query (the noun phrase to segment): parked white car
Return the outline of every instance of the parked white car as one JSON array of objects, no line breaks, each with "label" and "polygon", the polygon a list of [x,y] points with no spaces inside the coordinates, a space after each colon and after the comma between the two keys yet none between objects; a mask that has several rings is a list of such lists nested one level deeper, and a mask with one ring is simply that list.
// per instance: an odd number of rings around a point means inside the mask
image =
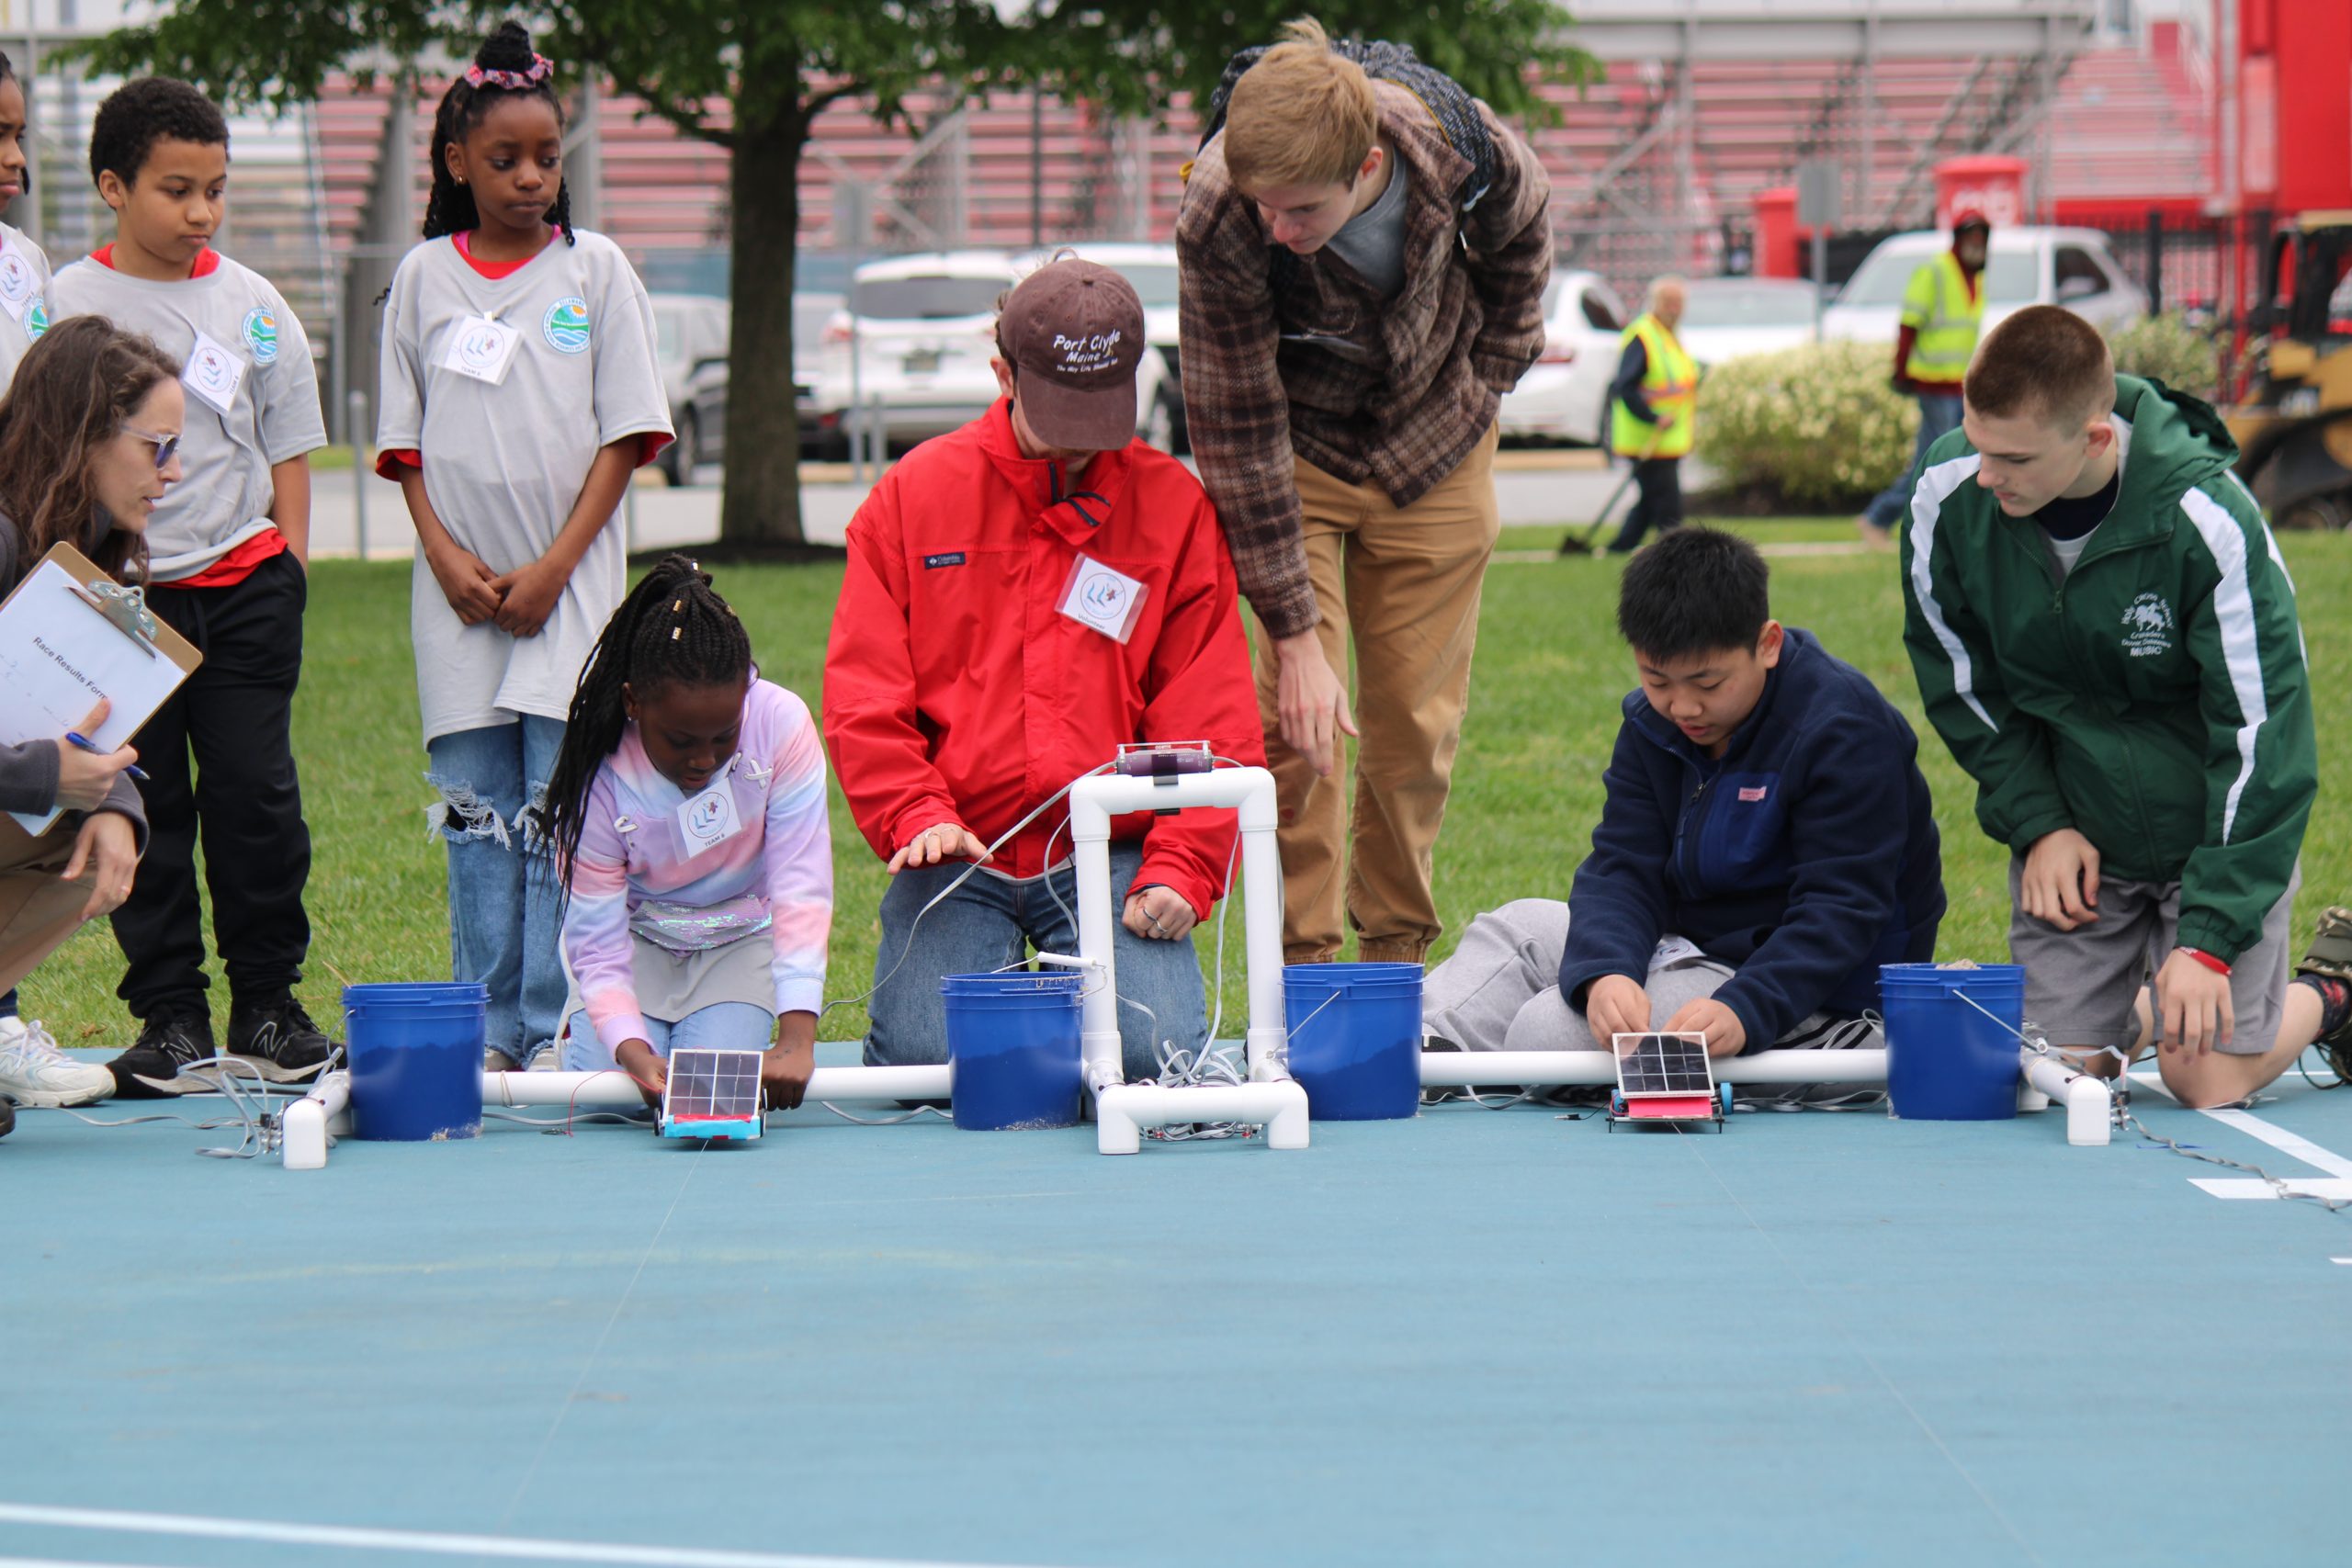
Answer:
[{"label": "parked white car", "polygon": [[[1993,231],[1986,273],[1985,331],[2017,310],[2032,304],[2057,304],[2105,330],[2119,327],[2146,313],[2147,295],[2124,274],[2100,231],[2092,229],[2025,226]],[[1890,236],[1871,253],[1824,314],[1824,338],[1894,344],[1904,293],[1916,268],[1951,243],[1948,232],[1919,231]]]},{"label": "parked white car", "polygon": [[820,421],[845,433],[853,393],[849,355],[853,326],[861,349],[856,395],[880,415],[887,441],[903,446],[960,427],[985,411],[1000,396],[992,369],[999,300],[1012,287],[1064,248],[1121,273],[1135,287],[1146,312],[1146,350],[1137,371],[1138,434],[1164,450],[1182,452],[1184,434],[1181,386],[1178,380],[1176,252],[1166,244],[1091,243],[1022,254],[974,251],[904,256],[869,263],[856,269],[848,301],[827,327],[819,395]]},{"label": "parked white car", "polygon": [[1619,339],[1630,317],[1622,300],[1597,274],[1587,271],[1555,272],[1545,292],[1546,346],[1540,359],[1501,400],[1498,419],[1503,436],[1599,444],[1603,436],[1608,390],[1619,360]]},{"label": "parked white car", "polygon": [[697,465],[723,459],[729,379],[727,367],[729,345],[730,309],[726,299],[687,294],[658,293],[650,296],[656,326],[655,358],[663,381],[675,438],[656,461],[673,484],[691,484]]},{"label": "parked white car", "polygon": [[1775,352],[1814,342],[1816,310],[1816,288],[1810,281],[1778,278],[1717,277],[1690,279],[1686,286],[1686,306],[1676,333],[1684,348],[1703,369],[1743,356]]},{"label": "parked white car", "polygon": [[[1000,395],[991,367],[999,301],[1019,276],[1012,255],[1004,251],[970,250],[898,256],[868,263],[855,269],[846,303],[827,325],[817,398],[820,420],[845,432],[854,399],[878,415],[887,441],[902,446],[961,427],[984,412]],[[859,348],[854,377],[851,353],[853,339]]]}]

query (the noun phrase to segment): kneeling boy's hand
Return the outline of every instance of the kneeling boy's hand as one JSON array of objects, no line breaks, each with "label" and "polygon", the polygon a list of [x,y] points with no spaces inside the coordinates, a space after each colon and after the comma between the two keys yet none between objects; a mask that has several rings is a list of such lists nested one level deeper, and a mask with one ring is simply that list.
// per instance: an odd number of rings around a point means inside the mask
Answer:
[{"label": "kneeling boy's hand", "polygon": [[1698,1032],[1703,1034],[1709,1057],[1719,1058],[1738,1055],[1746,1043],[1745,1030],[1736,1014],[1728,1006],[1710,998],[1695,999],[1686,1004],[1662,1027],[1665,1032]]},{"label": "kneeling boy's hand", "polygon": [[2064,932],[2096,921],[2100,872],[2100,852],[2084,835],[2073,829],[2059,829],[2032,842],[2020,873],[2019,898],[2027,914]]},{"label": "kneeling boy's hand", "polygon": [[816,1014],[794,1011],[778,1017],[775,1043],[763,1053],[761,1071],[764,1105],[771,1110],[792,1110],[800,1108],[814,1069],[813,1047],[816,1027]]},{"label": "kneeling boy's hand", "polygon": [[2154,982],[2154,998],[2162,1027],[2162,1049],[2166,1053],[2184,1053],[2192,1059],[2226,1044],[2233,1038],[2233,1005],[2229,977],[2205,965],[2177,948],[2159,968]]},{"label": "kneeling boy's hand", "polygon": [[666,1064],[646,1040],[631,1039],[623,1042],[614,1052],[617,1066],[633,1077],[648,1107],[658,1110],[666,1086]]},{"label": "kneeling boy's hand", "polygon": [[1586,1016],[1589,1030],[1603,1049],[1612,1049],[1614,1034],[1647,1032],[1652,1029],[1652,1003],[1641,984],[1624,976],[1605,976],[1592,982],[1586,991]]}]

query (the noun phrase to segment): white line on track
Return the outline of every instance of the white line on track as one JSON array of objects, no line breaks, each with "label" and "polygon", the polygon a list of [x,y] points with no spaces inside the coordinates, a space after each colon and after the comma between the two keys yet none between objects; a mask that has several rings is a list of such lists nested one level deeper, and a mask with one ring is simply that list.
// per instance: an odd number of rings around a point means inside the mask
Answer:
[{"label": "white line on track", "polygon": [[[618,1564],[632,1568],[980,1568],[978,1564],[911,1560],[644,1546],[175,1515],[0,1502],[0,1522],[40,1527],[366,1551],[540,1562]],[[0,1565],[38,1560],[0,1559]],[[78,1562],[70,1568],[107,1568]]]},{"label": "white line on track", "polygon": [[[2291,1192],[2326,1199],[2352,1199],[2352,1161],[2250,1112],[2235,1108],[2200,1110],[2200,1113],[2328,1174],[2326,1179],[2282,1178]],[[2192,1184],[2218,1198],[2235,1200],[2278,1200],[2283,1195],[2269,1183],[2254,1178],[2235,1179],[2192,1179]],[[2132,1083],[2169,1095],[2158,1074],[2137,1072],[2131,1075]]]}]

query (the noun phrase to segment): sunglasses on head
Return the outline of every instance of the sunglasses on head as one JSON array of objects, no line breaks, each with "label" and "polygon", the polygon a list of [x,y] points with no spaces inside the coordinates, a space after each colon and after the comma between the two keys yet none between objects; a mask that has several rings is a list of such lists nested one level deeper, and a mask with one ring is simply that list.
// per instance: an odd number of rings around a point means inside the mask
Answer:
[{"label": "sunglasses on head", "polygon": [[154,446],[154,467],[159,473],[166,468],[176,454],[182,438],[179,434],[161,435],[126,425],[121,427],[121,433]]}]

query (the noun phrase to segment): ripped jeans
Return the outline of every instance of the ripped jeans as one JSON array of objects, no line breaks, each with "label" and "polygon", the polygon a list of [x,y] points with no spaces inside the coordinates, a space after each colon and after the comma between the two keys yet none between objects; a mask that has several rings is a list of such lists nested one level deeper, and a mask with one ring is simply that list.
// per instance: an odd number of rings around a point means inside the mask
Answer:
[{"label": "ripped jeans", "polygon": [[425,776],[442,797],[428,812],[430,825],[447,843],[453,979],[489,987],[487,1044],[521,1066],[557,1037],[567,988],[560,954],[561,891],[526,807],[541,805],[566,728],[558,720],[526,715],[519,722],[444,735],[427,742],[431,766]]}]

